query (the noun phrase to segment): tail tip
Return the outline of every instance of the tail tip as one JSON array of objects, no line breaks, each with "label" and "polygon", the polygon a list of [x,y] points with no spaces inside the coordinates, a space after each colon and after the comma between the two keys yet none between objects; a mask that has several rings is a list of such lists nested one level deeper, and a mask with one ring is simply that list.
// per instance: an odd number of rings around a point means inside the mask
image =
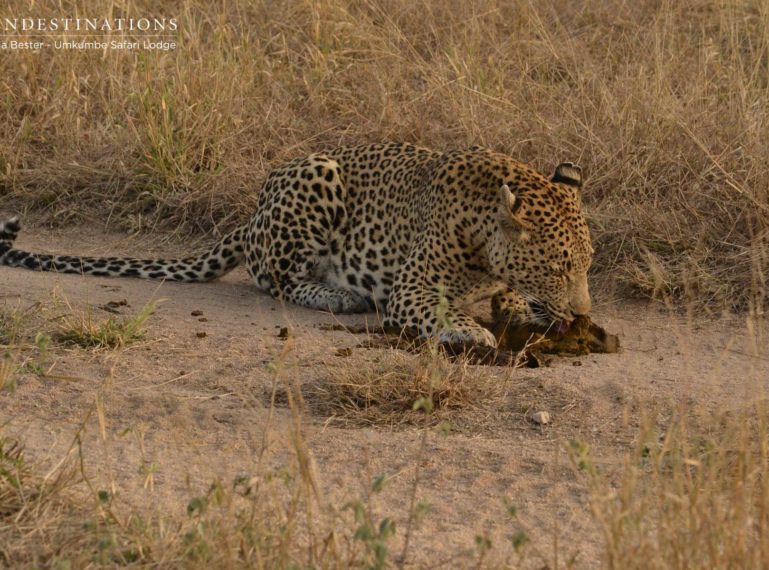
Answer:
[{"label": "tail tip", "polygon": [[13,216],[4,222],[0,222],[0,239],[8,239],[12,240],[16,238],[17,235],[21,228],[19,216]]}]

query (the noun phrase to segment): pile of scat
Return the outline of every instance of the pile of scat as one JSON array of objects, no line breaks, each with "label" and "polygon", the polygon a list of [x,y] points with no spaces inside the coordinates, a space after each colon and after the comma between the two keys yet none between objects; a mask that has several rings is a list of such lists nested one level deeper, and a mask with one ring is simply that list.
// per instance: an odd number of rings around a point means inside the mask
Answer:
[{"label": "pile of scat", "polygon": [[594,353],[618,353],[620,346],[619,339],[616,335],[610,334],[602,327],[592,322],[589,316],[580,315],[568,327],[546,327],[530,324],[513,326],[503,320],[496,320],[490,327],[497,339],[499,352],[509,351],[523,354],[527,365],[540,365],[545,362],[541,355],[547,354],[558,355],[570,354],[579,356]]},{"label": "pile of scat", "polygon": [[[593,353],[618,353],[620,347],[619,338],[594,323],[588,316],[579,316],[567,326],[514,325],[501,318],[482,324],[491,330],[497,339],[498,347],[469,346],[462,344],[441,343],[440,347],[450,358],[465,358],[472,364],[500,366],[520,366],[537,367],[550,364],[550,359],[544,355],[570,355],[581,356]],[[338,325],[319,325],[323,330],[344,330],[356,334],[368,334],[367,340],[356,347],[369,349],[389,347],[412,351],[421,351],[427,342],[406,332],[379,328],[349,327]],[[350,350],[339,351],[339,355],[350,355]]]}]

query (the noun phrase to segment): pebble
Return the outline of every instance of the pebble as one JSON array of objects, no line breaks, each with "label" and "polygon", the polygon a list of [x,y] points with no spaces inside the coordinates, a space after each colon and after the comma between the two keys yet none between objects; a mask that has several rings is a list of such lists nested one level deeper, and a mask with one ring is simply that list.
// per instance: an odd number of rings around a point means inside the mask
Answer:
[{"label": "pebble", "polygon": [[545,411],[540,411],[533,414],[531,418],[534,423],[540,425],[546,425],[550,423],[551,419],[549,412]]}]

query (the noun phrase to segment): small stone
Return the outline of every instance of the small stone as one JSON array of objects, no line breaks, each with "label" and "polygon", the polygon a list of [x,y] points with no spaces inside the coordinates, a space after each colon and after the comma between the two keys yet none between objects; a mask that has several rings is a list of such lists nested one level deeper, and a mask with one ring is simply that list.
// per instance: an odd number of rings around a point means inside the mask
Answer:
[{"label": "small stone", "polygon": [[205,338],[207,335],[207,333],[203,331],[198,331],[200,332],[196,332],[196,336],[199,338]]},{"label": "small stone", "polygon": [[194,310],[190,313],[192,317],[193,316],[199,316],[203,315],[203,311],[199,310]]},{"label": "small stone", "polygon": [[540,425],[546,425],[550,423],[551,419],[549,412],[545,411],[540,411],[533,414],[531,418],[534,423]]}]

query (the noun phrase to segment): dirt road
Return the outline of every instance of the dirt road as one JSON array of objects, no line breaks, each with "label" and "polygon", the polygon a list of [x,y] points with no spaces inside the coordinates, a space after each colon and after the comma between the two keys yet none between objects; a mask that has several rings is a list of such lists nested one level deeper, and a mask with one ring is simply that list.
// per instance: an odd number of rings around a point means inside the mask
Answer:
[{"label": "dirt road", "polygon": [[[293,335],[292,364],[286,373],[303,385],[324,382],[337,368],[390,358],[389,350],[355,348],[362,338],[349,332],[321,330],[319,324],[376,324],[376,316],[337,316],[281,304],[252,288],[242,268],[210,284],[178,284],[37,273],[0,267],[0,304],[24,308],[41,302],[40,315],[52,330],[65,308],[65,297],[76,311],[89,310],[95,320],[110,316],[102,307],[113,301],[122,314],[133,315],[150,301],[163,299],[147,325],[147,338],[118,351],[97,351],[53,345],[45,364],[46,376],[27,369],[19,375],[16,390],[0,394],[0,430],[24,443],[29,457],[48,467],[59,463],[84,424],[85,467],[97,485],[115,489],[120,500],[130,506],[183,516],[190,497],[203,493],[214,478],[226,481],[253,470],[264,441],[273,378],[269,366],[284,350],[286,341],[278,335],[287,326]],[[433,507],[414,536],[409,561],[424,567],[475,547],[474,536],[487,531],[498,545],[515,530],[505,514],[504,498],[515,502],[537,553],[551,561],[554,532],[558,534],[561,552],[577,554],[577,567],[594,567],[600,559],[601,539],[588,514],[586,491],[563,451],[563,443],[574,438],[588,442],[598,462],[615,466],[633,443],[643,407],[684,400],[699,403],[702,410],[733,406],[751,396],[758,383],[769,378],[769,359],[749,356],[751,347],[741,318],[697,319],[672,318],[656,308],[637,303],[627,305],[602,301],[599,293],[594,320],[621,337],[621,354],[555,358],[552,366],[535,370],[470,367],[467,381],[489,374],[507,387],[504,400],[457,413],[447,436],[431,430],[422,463],[418,495]],[[420,440],[418,427],[355,427],[317,412],[308,401],[302,421],[326,502],[336,506],[366,494],[371,480],[381,473],[392,477],[374,507],[404,529]],[[25,230],[17,245],[28,250],[62,253],[167,256],[185,252],[176,244],[93,232]],[[279,397],[270,435],[270,461],[276,466],[287,460],[288,405]],[[551,412],[552,425],[535,426],[528,417],[539,409]],[[103,400],[103,429],[99,421],[98,393]]]}]

